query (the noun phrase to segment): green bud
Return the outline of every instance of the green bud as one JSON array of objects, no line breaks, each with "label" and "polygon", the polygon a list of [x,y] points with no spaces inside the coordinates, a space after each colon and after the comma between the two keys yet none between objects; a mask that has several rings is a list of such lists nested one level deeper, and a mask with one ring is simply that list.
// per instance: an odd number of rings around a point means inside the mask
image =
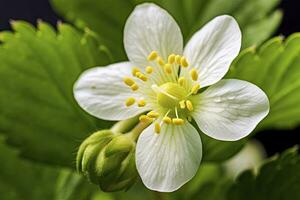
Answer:
[{"label": "green bud", "polygon": [[78,171],[82,172],[93,183],[99,185],[102,190],[108,192],[122,190],[126,190],[130,188],[136,180],[137,174],[135,163],[135,142],[129,135],[125,134],[115,134],[108,130],[102,130],[104,131],[99,131],[93,134],[89,137],[81,144],[77,154],[77,167]]}]

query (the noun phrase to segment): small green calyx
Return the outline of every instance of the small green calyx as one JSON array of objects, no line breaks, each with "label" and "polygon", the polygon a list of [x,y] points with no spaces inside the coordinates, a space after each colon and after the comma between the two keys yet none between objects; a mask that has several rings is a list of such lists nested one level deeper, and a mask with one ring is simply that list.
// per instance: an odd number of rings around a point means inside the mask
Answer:
[{"label": "small green calyx", "polygon": [[157,94],[157,98],[158,102],[162,107],[171,109],[177,106],[181,100],[185,99],[188,94],[188,93],[185,88],[184,88],[178,84],[174,83],[165,83],[159,87],[159,90]]},{"label": "small green calyx", "polygon": [[109,130],[103,130],[94,133],[89,137],[81,144],[77,154],[76,162],[78,171],[84,174],[93,183],[99,185],[102,190],[108,192],[123,190],[127,190],[132,186],[135,181],[137,177],[137,173],[135,163],[135,141],[127,134],[115,134]]}]

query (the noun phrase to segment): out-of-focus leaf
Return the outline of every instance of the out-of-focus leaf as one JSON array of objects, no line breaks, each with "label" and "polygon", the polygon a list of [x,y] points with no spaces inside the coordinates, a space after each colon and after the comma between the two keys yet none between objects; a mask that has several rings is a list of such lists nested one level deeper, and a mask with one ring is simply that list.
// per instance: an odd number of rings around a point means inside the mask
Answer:
[{"label": "out-of-focus leaf", "polygon": [[0,119],[0,133],[6,134],[8,143],[20,148],[22,156],[43,162],[67,166],[75,167],[75,153],[82,139],[99,128],[107,127],[107,124],[88,115],[77,105],[73,97],[73,84],[81,72],[87,68],[108,63],[109,61],[103,47],[97,42],[95,34],[87,30],[83,33],[78,31],[70,26],[65,24],[58,24],[58,32],[48,25],[42,22],[38,23],[37,30],[26,22],[16,21],[12,23],[13,32],[0,32],[1,45],[0,43],[0,78],[1,82],[0,87],[0,104],[1,108]]},{"label": "out-of-focus leaf", "polygon": [[57,182],[55,197],[54,199],[57,200],[89,200],[93,199],[96,195],[100,197],[104,200],[104,196],[108,197],[112,196],[99,191],[101,190],[96,186],[90,183],[82,176],[81,175],[70,170],[61,170],[61,171],[58,177]]},{"label": "out-of-focus leaf", "polygon": [[19,158],[17,151],[3,144],[3,137],[0,137],[0,156],[1,160],[0,169],[0,199],[3,200],[52,200],[54,196],[54,192],[57,176],[58,178],[58,170],[38,164],[29,162],[29,161]]},{"label": "out-of-focus leaf", "polygon": [[263,165],[260,170],[257,176],[251,171],[246,171],[239,176],[235,184],[231,188],[228,193],[227,199],[234,200],[241,200],[239,199],[248,200],[266,200],[270,199],[271,200],[300,199],[300,157],[297,152],[298,148],[293,148],[286,151],[279,156],[275,157],[268,162]]},{"label": "out-of-focus leaf", "polygon": [[285,41],[282,37],[276,37],[263,44],[260,48],[250,48],[243,51],[235,61],[226,77],[246,80],[255,84],[264,90],[268,96],[270,101],[270,112],[266,119],[260,124],[259,128],[289,128],[294,127],[300,123],[300,105],[299,107],[300,98],[300,33],[295,33],[287,38]]},{"label": "out-of-focus leaf", "polygon": [[101,37],[101,39],[109,48],[114,49],[113,53],[115,60],[125,59],[123,47],[123,29],[126,19],[137,4],[145,2],[153,2],[158,4],[170,12],[179,24],[181,28],[186,41],[196,31],[215,16],[226,14],[234,16],[240,24],[243,34],[243,46],[247,47],[254,44],[259,44],[268,38],[278,26],[281,20],[282,15],[280,11],[275,9],[280,0],[191,0],[115,0],[51,0],[55,9],[68,20],[73,22],[80,27],[88,27],[97,32]]}]

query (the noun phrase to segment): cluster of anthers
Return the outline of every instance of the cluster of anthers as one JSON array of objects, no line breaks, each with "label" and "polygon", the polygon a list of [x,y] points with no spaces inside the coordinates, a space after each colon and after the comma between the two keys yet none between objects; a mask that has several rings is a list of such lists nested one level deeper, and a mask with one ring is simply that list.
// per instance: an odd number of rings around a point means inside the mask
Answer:
[{"label": "cluster of anthers", "polygon": [[[140,122],[151,122],[155,121],[155,132],[159,134],[163,123],[168,124],[180,125],[184,124],[185,120],[191,121],[190,112],[194,109],[192,101],[192,96],[196,94],[200,88],[200,86],[197,82],[198,76],[196,69],[189,67],[189,64],[187,60],[184,56],[172,54],[168,56],[168,61],[166,62],[160,57],[156,51],[152,51],[149,55],[147,59],[152,66],[145,66],[144,72],[137,67],[133,67],[132,72],[132,77],[124,77],[123,82],[130,87],[133,92],[136,92],[141,86],[134,79],[139,79],[142,85],[152,89],[155,93],[155,100],[150,102],[152,102],[151,111],[146,114],[139,117]],[[137,104],[138,107],[144,107],[148,103],[144,98],[137,100],[131,97],[126,100],[125,105],[128,107]],[[165,81],[161,81],[161,77],[165,77]],[[181,74],[188,74],[184,76],[178,76]],[[182,73],[187,72],[189,73]]]}]

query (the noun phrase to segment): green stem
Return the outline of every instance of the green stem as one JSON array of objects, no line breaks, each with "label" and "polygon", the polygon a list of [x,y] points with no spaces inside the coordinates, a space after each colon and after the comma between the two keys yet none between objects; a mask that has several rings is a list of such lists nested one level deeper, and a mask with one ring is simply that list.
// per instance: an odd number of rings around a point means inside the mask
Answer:
[{"label": "green stem", "polygon": [[120,121],[114,124],[110,130],[114,133],[125,133],[126,131],[137,123],[138,119],[137,117],[133,117],[135,118],[131,118],[126,120]]}]

